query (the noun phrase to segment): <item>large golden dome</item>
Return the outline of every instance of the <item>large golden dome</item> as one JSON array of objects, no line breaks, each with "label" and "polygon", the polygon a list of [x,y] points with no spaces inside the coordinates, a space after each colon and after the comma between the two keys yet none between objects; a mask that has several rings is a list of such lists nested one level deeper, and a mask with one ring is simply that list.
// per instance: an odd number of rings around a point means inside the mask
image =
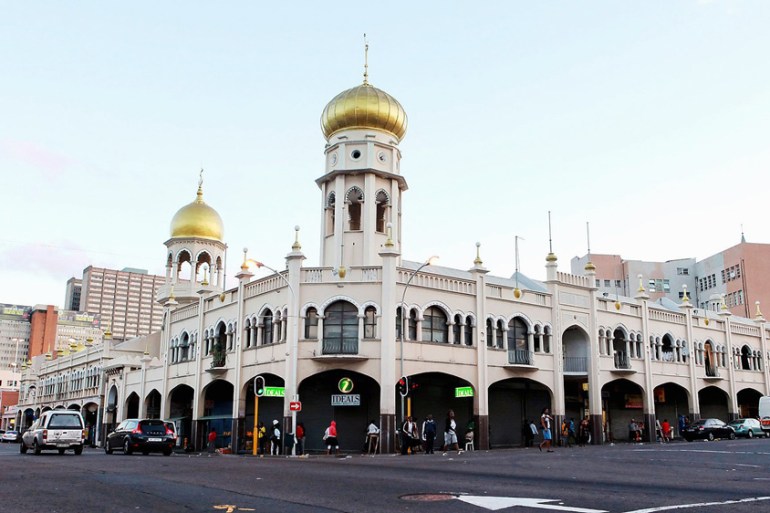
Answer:
[{"label": "large golden dome", "polygon": [[365,82],[361,85],[344,91],[332,99],[326,106],[321,117],[321,125],[323,133],[327,140],[336,132],[347,129],[366,128],[378,129],[391,133],[400,141],[406,133],[407,125],[407,116],[404,109],[398,101],[387,93]]},{"label": "large golden dome", "polygon": [[191,237],[222,241],[224,233],[223,221],[217,212],[203,201],[202,185],[199,185],[196,200],[189,204],[183,207],[176,213],[171,222],[171,238],[187,238]]}]

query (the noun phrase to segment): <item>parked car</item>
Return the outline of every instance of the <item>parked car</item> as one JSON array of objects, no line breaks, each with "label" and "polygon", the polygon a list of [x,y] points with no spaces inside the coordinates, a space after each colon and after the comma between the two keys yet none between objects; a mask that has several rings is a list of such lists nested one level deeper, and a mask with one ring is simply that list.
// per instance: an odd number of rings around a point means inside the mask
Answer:
[{"label": "parked car", "polygon": [[7,442],[12,443],[16,443],[20,441],[20,434],[16,431],[5,431],[0,438],[0,442],[4,443]]},{"label": "parked car", "polygon": [[112,454],[113,450],[122,450],[124,454],[129,455],[136,451],[146,455],[152,452],[160,452],[167,456],[171,455],[176,439],[174,433],[168,428],[163,420],[155,419],[126,419],[118,425],[116,429],[107,436],[104,448],[106,454]]},{"label": "parked car", "polygon": [[735,439],[736,435],[735,430],[719,419],[710,418],[701,419],[685,427],[682,436],[689,442],[698,439],[704,439],[712,441],[718,438],[722,439],[724,438]]},{"label": "parked car", "polygon": [[37,456],[44,450],[57,450],[61,455],[67,450],[72,449],[76,455],[82,454],[85,436],[85,427],[82,416],[79,412],[71,410],[50,410],[43,413],[22,435],[20,451],[23,455],[31,448]]},{"label": "parked car", "polygon": [[179,441],[175,421],[165,420],[164,423],[166,427],[170,432],[174,440],[174,444],[179,447]]},{"label": "parked car", "polygon": [[752,439],[755,436],[766,436],[766,433],[763,431],[759,420],[751,418],[743,418],[732,421],[728,425],[734,429],[736,436],[744,436]]},{"label": "parked car", "polygon": [[764,396],[759,398],[758,410],[759,418],[761,426],[766,435],[770,437],[770,396]]}]

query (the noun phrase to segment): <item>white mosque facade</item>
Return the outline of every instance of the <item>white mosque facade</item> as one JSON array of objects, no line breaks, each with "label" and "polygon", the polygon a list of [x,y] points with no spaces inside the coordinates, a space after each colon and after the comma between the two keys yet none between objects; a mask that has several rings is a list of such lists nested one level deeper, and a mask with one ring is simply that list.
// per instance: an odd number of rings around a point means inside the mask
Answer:
[{"label": "white mosque facade", "polygon": [[[650,301],[642,287],[635,297],[607,297],[596,290],[592,263],[581,276],[559,272],[555,254],[546,255],[546,281],[538,282],[518,273],[509,278],[491,276],[484,267],[479,247],[467,271],[402,260],[402,223],[419,221],[402,218],[401,208],[408,195],[399,146],[408,125],[405,111],[393,97],[366,82],[335,97],[323,111],[325,173],[315,181],[322,197],[320,266],[306,268],[298,232],[283,269],[256,280],[252,271],[263,265],[244,254],[237,289],[224,288],[226,251],[222,218],[203,201],[202,183],[195,200],[175,214],[166,246],[166,283],[157,297],[166,310],[161,334],[112,346],[109,342],[25,365],[17,424],[22,426],[47,408],[74,408],[88,413],[95,443],[124,418],[153,417],[173,420],[189,446],[201,447],[210,428],[218,431],[218,446],[249,452],[256,415],[267,425],[278,419],[287,433],[300,421],[305,427],[307,450],[322,450],[321,434],[331,420],[336,420],[342,449],[359,450],[371,419],[381,426],[381,452],[396,451],[398,427],[405,415],[437,417],[441,429],[447,410],[454,410],[460,427],[473,429],[477,449],[520,445],[523,420],[536,418],[549,406],[557,419],[590,417],[593,443],[626,438],[631,417],[645,424],[647,440],[655,439],[654,420],[688,418],[756,416],[758,397],[768,394],[768,326],[758,309],[756,319],[736,318],[723,309],[713,312],[695,308],[685,299],[680,303]],[[406,398],[398,391],[401,376],[408,377]],[[255,381],[265,385],[265,394],[255,401]]]}]

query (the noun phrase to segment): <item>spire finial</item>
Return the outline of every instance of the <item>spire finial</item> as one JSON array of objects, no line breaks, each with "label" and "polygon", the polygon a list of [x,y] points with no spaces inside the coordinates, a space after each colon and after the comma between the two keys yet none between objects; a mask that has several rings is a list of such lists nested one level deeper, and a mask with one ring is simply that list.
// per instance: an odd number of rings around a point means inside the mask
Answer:
[{"label": "spire finial", "polygon": [[519,287],[518,279],[519,277],[519,255],[518,240],[523,238],[515,234],[515,287],[513,291],[514,296],[517,300],[522,296],[521,290]]},{"label": "spire finial", "polygon": [[199,180],[197,194],[197,201],[200,202],[202,201],[203,192],[202,188],[203,180],[203,168],[201,168],[199,175]]},{"label": "spire finial", "polygon": [[364,77],[363,84],[365,85],[369,85],[368,80],[368,46],[369,48],[368,42],[366,37],[366,33],[364,33],[365,53]]},{"label": "spire finial", "polygon": [[296,252],[301,250],[301,246],[299,240],[299,233],[300,229],[299,225],[295,225],[294,230],[295,228],[295,241],[293,245],[292,246],[292,250]]},{"label": "spire finial", "polygon": [[746,242],[743,225],[741,222],[741,243],[745,243]]},{"label": "spire finial", "polygon": [[552,263],[557,261],[557,256],[553,253],[552,244],[552,240],[551,217],[551,212],[549,209],[548,214],[548,221],[549,243],[549,252],[546,258],[546,262]]},{"label": "spire finial", "polygon": [[476,248],[477,250],[476,257],[474,260],[474,264],[477,265],[482,265],[483,263],[480,256],[480,248],[481,244],[480,242],[476,242]]}]

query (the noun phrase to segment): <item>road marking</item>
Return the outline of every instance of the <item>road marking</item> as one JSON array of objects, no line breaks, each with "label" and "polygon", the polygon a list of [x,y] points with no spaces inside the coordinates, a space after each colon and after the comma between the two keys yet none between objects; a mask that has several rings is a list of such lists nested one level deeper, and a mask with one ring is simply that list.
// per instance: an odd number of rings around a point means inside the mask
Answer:
[{"label": "road marking", "polygon": [[719,505],[737,504],[744,503],[770,500],[770,497],[752,497],[754,498],[749,498],[716,502],[701,503],[656,507],[636,510],[625,512],[626,513],[652,513],[660,511],[680,509],[695,508]]},{"label": "road marking", "polygon": [[467,503],[493,511],[519,506],[527,507],[537,509],[546,509],[560,511],[580,513],[607,513],[606,510],[601,510],[573,507],[554,504],[544,504],[551,502],[560,502],[560,499],[521,498],[513,497],[470,496],[465,495],[461,495],[456,498]]},{"label": "road marking", "polygon": [[697,453],[720,454],[732,454],[755,455],[770,455],[770,452],[754,451],[732,451],[716,450],[694,449],[634,449],[633,452],[693,452]]}]

